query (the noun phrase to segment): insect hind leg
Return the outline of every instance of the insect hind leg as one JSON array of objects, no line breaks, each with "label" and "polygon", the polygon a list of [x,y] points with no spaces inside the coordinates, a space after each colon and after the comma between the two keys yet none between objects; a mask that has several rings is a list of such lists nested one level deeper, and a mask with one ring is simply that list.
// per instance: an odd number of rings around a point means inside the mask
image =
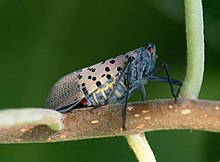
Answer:
[{"label": "insect hind leg", "polygon": [[[182,85],[182,82],[180,80],[176,80],[171,78],[168,66],[166,62],[162,62],[159,66],[155,68],[148,74],[147,78],[151,81],[157,81],[162,82],[169,83],[172,96],[176,99],[174,100],[177,100],[177,98],[181,89]],[[165,68],[167,76],[167,78],[163,77],[160,77],[154,76],[157,72],[161,71],[164,67]],[[178,85],[179,86],[177,91],[176,94],[173,87],[173,83],[174,85]]]}]

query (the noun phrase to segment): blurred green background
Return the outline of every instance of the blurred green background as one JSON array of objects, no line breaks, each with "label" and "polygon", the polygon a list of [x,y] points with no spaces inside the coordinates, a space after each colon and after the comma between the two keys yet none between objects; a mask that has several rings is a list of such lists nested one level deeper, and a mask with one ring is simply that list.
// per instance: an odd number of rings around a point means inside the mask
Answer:
[{"label": "blurred green background", "polygon": [[[71,72],[115,56],[119,54],[142,46],[149,42],[157,43],[158,62],[167,61],[173,78],[184,79],[185,73],[185,42],[184,19],[184,8],[182,0],[141,0],[113,1],[65,0],[61,1],[57,0],[0,0],[0,91],[0,108],[27,107],[43,107],[47,96],[52,86],[60,77]],[[85,162],[89,161],[102,162],[124,162],[137,161],[123,137],[97,139],[58,143],[38,144],[0,145],[0,162],[45,162],[76,161]],[[148,139],[159,162],[216,162],[220,160],[220,134],[187,130],[179,131],[160,131],[147,133]],[[220,100],[219,74],[220,46],[220,1],[212,1],[204,1],[204,10],[206,46],[206,64],[205,75],[200,97],[204,99]],[[150,83],[146,85],[149,99],[162,98],[171,98],[168,85],[160,83]],[[130,101],[139,101],[140,96],[136,95]]]}]

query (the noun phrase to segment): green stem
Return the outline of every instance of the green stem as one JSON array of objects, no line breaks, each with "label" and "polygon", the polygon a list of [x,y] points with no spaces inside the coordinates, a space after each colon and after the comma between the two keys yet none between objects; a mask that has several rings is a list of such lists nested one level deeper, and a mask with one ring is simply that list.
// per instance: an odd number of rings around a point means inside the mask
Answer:
[{"label": "green stem", "polygon": [[185,17],[186,31],[187,53],[187,62],[186,75],[182,91],[181,90],[181,95],[182,97],[191,99],[198,98],[199,92],[201,88],[203,78],[204,66],[204,34],[203,32],[204,28],[203,21],[202,0],[185,0]]},{"label": "green stem", "polygon": [[[192,99],[198,98],[199,92],[201,88],[203,78],[204,66],[204,34],[203,32],[204,28],[203,21],[202,0],[185,0],[185,17],[186,31],[187,53],[187,62],[186,75],[185,79],[181,93],[181,96],[185,98]],[[136,135],[132,135],[126,136],[128,143],[135,153],[137,158],[138,158],[139,162],[157,162],[150,147],[144,135],[145,134],[138,134]]]},{"label": "green stem", "polygon": [[138,134],[126,136],[128,143],[133,150],[136,156],[139,161],[140,162],[156,162],[156,160],[152,151],[149,144],[148,143],[145,137],[145,134],[143,133],[139,134]]}]

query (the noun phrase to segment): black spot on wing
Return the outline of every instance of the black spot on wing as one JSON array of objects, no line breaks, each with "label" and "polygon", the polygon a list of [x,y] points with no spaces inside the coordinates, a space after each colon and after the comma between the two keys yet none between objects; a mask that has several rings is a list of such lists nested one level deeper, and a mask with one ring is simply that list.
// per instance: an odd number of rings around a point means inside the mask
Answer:
[{"label": "black spot on wing", "polygon": [[89,74],[88,79],[91,79],[93,77],[90,75]]},{"label": "black spot on wing", "polygon": [[82,79],[82,75],[80,74],[77,75],[78,79]]},{"label": "black spot on wing", "polygon": [[88,95],[88,91],[86,87],[83,87],[82,90],[84,94],[84,95]]},{"label": "black spot on wing", "polygon": [[117,71],[121,71],[123,69],[120,67],[121,66],[117,67]]},{"label": "black spot on wing", "polygon": [[109,72],[110,70],[109,66],[108,68],[107,66],[105,69],[106,72]]},{"label": "black spot on wing", "polygon": [[107,79],[110,79],[111,77],[110,73],[109,75],[108,73],[106,76]]},{"label": "black spot on wing", "polygon": [[103,77],[107,74],[102,74],[101,78],[102,77]]},{"label": "black spot on wing", "polygon": [[85,91],[87,91],[86,87],[83,87],[82,89],[83,93]]},{"label": "black spot on wing", "polygon": [[101,82],[99,81],[97,81],[96,84],[97,87],[100,87],[101,86]]},{"label": "black spot on wing", "polygon": [[112,64],[116,63],[115,62],[115,60],[114,59],[109,62]]},{"label": "black spot on wing", "polygon": [[97,70],[94,68],[88,68],[86,69],[92,72],[95,72]]}]

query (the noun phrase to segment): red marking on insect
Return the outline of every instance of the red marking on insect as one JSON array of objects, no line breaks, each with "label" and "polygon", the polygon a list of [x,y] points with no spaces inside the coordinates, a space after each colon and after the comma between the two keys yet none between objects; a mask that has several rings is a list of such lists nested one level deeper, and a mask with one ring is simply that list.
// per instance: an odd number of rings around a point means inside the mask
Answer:
[{"label": "red marking on insect", "polygon": [[87,104],[87,102],[85,98],[84,98],[80,101],[80,105],[81,104],[84,106],[88,105]]},{"label": "red marking on insect", "polygon": [[151,47],[148,49],[151,55],[154,54],[154,49]]},{"label": "red marking on insect", "polygon": [[[151,55],[153,55],[155,51],[154,48],[151,47],[148,49]],[[156,58],[157,60],[158,56],[156,53]]]}]

